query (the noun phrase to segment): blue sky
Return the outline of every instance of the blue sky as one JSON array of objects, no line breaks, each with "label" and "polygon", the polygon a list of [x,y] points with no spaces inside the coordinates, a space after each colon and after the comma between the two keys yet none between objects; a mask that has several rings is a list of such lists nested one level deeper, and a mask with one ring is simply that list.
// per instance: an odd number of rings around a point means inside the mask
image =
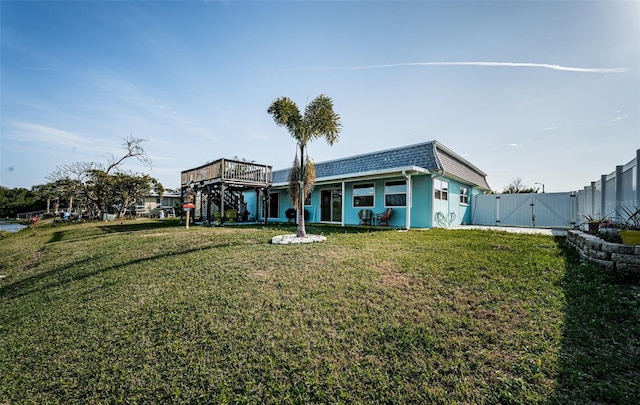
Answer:
[{"label": "blue sky", "polygon": [[284,128],[277,127],[265,110],[276,97],[289,96],[301,107],[321,93],[331,97],[344,125],[339,142],[331,147],[319,139],[309,145],[309,152],[316,162],[433,140],[439,141],[487,173],[491,188],[500,191],[517,176],[528,186],[543,182],[547,192],[578,190],[634,158],[640,143],[640,2],[539,2],[325,1],[220,1],[163,2],[139,1],[1,1],[0,186],[28,188],[43,183],[57,165],[83,161],[106,162],[110,155],[119,156],[122,139],[128,135],[148,139],[143,145],[154,163],[151,168],[131,163],[126,169],[150,174],[169,188],[179,187],[180,172],[220,158],[238,157],[286,169],[294,158],[295,142]]}]

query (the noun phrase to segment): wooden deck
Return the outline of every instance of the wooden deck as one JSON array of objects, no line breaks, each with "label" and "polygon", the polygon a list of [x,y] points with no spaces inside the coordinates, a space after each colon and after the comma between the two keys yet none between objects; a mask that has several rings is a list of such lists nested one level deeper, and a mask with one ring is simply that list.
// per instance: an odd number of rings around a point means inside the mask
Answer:
[{"label": "wooden deck", "polygon": [[272,166],[234,160],[228,159],[220,159],[215,161],[193,169],[186,170],[181,172],[181,187],[183,188],[192,184],[206,185],[211,184],[224,184],[228,186],[241,188],[266,187],[270,186],[272,182]]},{"label": "wooden deck", "polygon": [[259,217],[259,205],[255,204],[255,212],[249,214],[244,198],[246,191],[252,191],[256,193],[256,201],[260,200],[260,195],[265,195],[272,183],[272,167],[265,165],[229,159],[220,159],[193,169],[186,170],[181,172],[181,193],[182,201],[186,201],[188,197],[196,206],[191,217],[194,221],[199,219],[209,224],[216,222],[223,223],[228,220],[241,221]]}]

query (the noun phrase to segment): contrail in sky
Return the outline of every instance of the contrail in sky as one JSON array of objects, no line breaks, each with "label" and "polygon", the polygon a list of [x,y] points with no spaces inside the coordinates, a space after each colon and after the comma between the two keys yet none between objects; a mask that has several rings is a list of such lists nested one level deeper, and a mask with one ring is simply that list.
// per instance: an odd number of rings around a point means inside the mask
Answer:
[{"label": "contrail in sky", "polygon": [[424,66],[470,66],[493,67],[514,67],[537,68],[541,68],[561,71],[565,71],[587,73],[623,73],[628,70],[625,68],[588,68],[565,66],[553,64],[537,63],[503,62],[493,62],[472,61],[468,62],[420,62],[404,63],[388,64],[368,65],[344,67],[328,67],[323,69],[338,70],[352,70],[379,69],[401,67]]}]

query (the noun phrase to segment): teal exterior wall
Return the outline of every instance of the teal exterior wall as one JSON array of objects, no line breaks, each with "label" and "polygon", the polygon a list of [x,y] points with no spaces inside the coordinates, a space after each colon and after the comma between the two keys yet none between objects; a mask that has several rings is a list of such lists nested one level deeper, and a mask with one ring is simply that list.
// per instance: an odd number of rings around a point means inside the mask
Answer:
[{"label": "teal exterior wall", "polygon": [[[359,224],[359,219],[358,214],[361,209],[366,209],[371,210],[374,216],[382,213],[388,208],[392,208],[393,212],[388,226],[395,227],[406,227],[406,207],[395,206],[387,207],[385,204],[385,182],[392,181],[404,180],[404,177],[389,177],[391,178],[362,181],[345,182],[345,224],[351,224],[355,225]],[[375,190],[373,206],[355,206],[353,193],[354,185],[365,184],[370,184],[373,183]]]},{"label": "teal exterior wall", "polygon": [[[411,196],[411,228],[425,228],[471,224],[473,195],[481,194],[483,190],[462,184],[452,179],[437,177],[448,183],[448,200],[435,199],[433,190],[434,180],[431,175],[412,175],[411,180],[412,187]],[[321,196],[323,190],[338,189],[343,191],[342,200],[342,222],[346,225],[359,225],[358,212],[362,209],[370,209],[374,215],[385,211],[385,182],[392,181],[405,180],[403,176],[381,179],[358,181],[346,181],[343,188],[342,183],[336,183],[332,185],[317,185],[311,193],[311,205],[306,205],[305,210],[308,216],[306,222],[311,223],[321,222]],[[373,206],[362,207],[354,205],[353,191],[354,185],[374,183],[375,192]],[[278,218],[268,218],[268,222],[288,222],[286,215],[286,210],[292,207],[287,190],[271,190],[270,193],[278,193],[279,199]],[[394,206],[392,218],[389,222],[391,227],[403,228],[407,226],[406,221],[407,207]],[[245,194],[245,200],[250,213],[254,214],[258,205],[260,217],[256,219],[263,222],[262,211],[262,201],[257,201],[256,193],[250,192]],[[460,204],[460,187],[467,187],[469,191],[468,204]]]},{"label": "teal exterior wall", "polygon": [[269,194],[277,193],[279,201],[278,204],[278,218],[269,218],[269,222],[270,221],[288,222],[289,221],[286,216],[286,212],[289,208],[293,208],[289,196],[288,191],[282,190],[271,190]]},{"label": "teal exterior wall", "polygon": [[411,228],[432,228],[432,220],[431,216],[432,210],[432,185],[431,176],[425,175],[423,176],[413,176],[412,181],[413,189],[411,215]]},{"label": "teal exterior wall", "polygon": [[[438,199],[434,197],[433,202],[434,207],[433,212],[433,218],[432,227],[442,227],[453,226],[471,223],[472,215],[472,204],[473,200],[472,196],[481,192],[481,190],[448,178],[438,178],[448,182],[448,196],[447,200]],[[463,203],[460,199],[462,186],[468,189],[468,203]]]},{"label": "teal exterior wall", "polygon": [[[342,222],[346,225],[358,225],[360,221],[358,214],[361,209],[366,209],[371,210],[374,215],[384,212],[387,207],[385,205],[385,181],[404,180],[404,177],[392,177],[394,178],[359,181],[346,181],[343,188],[341,183],[337,183],[329,186],[325,185],[316,186],[312,192],[311,197],[311,205],[305,206],[305,210],[309,212],[308,222],[321,222],[321,196],[323,190],[339,189],[343,191],[342,198]],[[374,183],[375,192],[373,206],[358,206],[354,205],[354,185]],[[388,224],[392,227],[406,227],[406,207],[389,207],[393,209],[393,214]],[[287,194],[282,192],[280,196],[281,200],[281,218],[277,219],[278,221],[286,220],[284,212],[290,205]],[[282,205],[285,197],[288,204],[283,210]],[[427,223],[428,216],[421,214],[425,217],[422,222]]]},{"label": "teal exterior wall", "polygon": [[[247,209],[250,215],[250,220],[261,222],[265,220],[263,210],[264,201],[258,195],[255,191],[248,191],[243,193],[244,200],[247,205]],[[271,222],[287,222],[286,214],[286,210],[291,207],[291,203],[286,191],[282,190],[271,190],[268,194],[278,194],[279,203],[278,212],[278,218],[267,218]]]},{"label": "teal exterior wall", "polygon": [[261,206],[258,205],[258,194],[254,191],[248,191],[242,193],[243,195],[244,201],[246,205],[246,208],[249,214],[249,220],[252,221],[258,220],[256,218],[257,209]]}]

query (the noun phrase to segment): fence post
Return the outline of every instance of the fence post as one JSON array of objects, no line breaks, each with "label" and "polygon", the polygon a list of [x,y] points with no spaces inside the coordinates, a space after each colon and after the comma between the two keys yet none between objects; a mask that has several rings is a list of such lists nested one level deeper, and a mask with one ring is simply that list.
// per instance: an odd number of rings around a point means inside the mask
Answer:
[{"label": "fence post", "polygon": [[592,180],[591,185],[591,206],[590,213],[592,217],[594,217],[598,215],[596,212],[596,200],[595,196],[596,186],[596,182]]},{"label": "fence post", "polygon": [[606,181],[607,175],[601,175],[601,186],[600,207],[600,213],[599,217],[601,220],[605,216],[607,215],[606,210],[606,194],[607,190]]},{"label": "fence post", "polygon": [[640,207],[640,149],[636,149],[635,170],[635,176],[636,182],[635,187],[636,191],[634,207]]},{"label": "fence post", "polygon": [[621,214],[620,209],[622,205],[623,201],[623,165],[617,165],[615,173],[615,188],[616,186],[615,195],[615,222],[621,222]]},{"label": "fence post", "polygon": [[570,223],[574,229],[577,223],[577,216],[580,208],[579,207],[579,201],[578,192],[574,191],[570,191],[570,208],[571,216]]},{"label": "fence post", "polygon": [[535,197],[535,193],[531,193],[531,204],[530,202],[531,210],[531,215],[532,227],[535,227]]}]

